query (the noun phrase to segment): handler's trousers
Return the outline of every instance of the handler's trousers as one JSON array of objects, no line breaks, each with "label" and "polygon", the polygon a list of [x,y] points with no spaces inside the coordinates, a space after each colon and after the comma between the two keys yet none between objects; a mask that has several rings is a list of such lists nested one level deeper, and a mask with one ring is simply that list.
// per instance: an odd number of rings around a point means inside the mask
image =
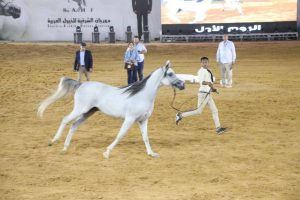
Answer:
[{"label": "handler's trousers", "polygon": [[80,66],[78,72],[78,79],[77,79],[80,83],[81,81],[82,75],[84,74],[88,82],[90,79],[90,74],[88,70],[83,66]]},{"label": "handler's trousers", "polygon": [[190,111],[181,113],[182,118],[183,117],[186,117],[198,114],[201,114],[205,106],[208,105],[212,113],[212,115],[214,122],[216,128],[221,127],[219,120],[218,111],[218,110],[213,99],[211,94],[209,93],[203,93],[199,92],[198,95],[198,104],[197,109]]},{"label": "handler's trousers", "polygon": [[[232,63],[220,63],[220,68],[221,74],[222,84],[223,86],[228,85],[232,85],[232,71],[231,66],[232,68]],[[227,82],[225,81],[227,78]]]}]

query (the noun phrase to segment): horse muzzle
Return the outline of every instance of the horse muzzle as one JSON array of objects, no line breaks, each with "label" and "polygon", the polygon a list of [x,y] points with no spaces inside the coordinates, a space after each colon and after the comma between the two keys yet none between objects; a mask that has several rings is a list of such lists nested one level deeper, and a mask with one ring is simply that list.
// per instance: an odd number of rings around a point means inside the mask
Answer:
[{"label": "horse muzzle", "polygon": [[176,82],[172,85],[174,86],[180,90],[186,89],[185,88],[185,86],[184,81],[180,81],[182,80]]}]

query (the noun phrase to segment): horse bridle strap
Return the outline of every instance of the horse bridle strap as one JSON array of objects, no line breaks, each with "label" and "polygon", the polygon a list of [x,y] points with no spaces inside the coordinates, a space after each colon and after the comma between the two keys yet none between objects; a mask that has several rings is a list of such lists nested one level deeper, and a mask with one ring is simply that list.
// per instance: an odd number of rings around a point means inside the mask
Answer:
[{"label": "horse bridle strap", "polygon": [[[164,71],[164,77],[168,76],[167,75],[167,72],[170,67],[169,66],[165,68],[167,69]],[[163,71],[163,66],[162,69]]]}]

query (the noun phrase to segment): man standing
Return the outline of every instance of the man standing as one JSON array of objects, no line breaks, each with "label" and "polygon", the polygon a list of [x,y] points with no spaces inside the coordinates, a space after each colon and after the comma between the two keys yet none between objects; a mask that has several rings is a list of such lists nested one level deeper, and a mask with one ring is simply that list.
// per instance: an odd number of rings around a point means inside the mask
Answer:
[{"label": "man standing", "polygon": [[221,79],[221,86],[224,87],[232,87],[232,72],[233,64],[235,63],[236,59],[236,55],[235,46],[233,42],[228,40],[228,36],[229,35],[225,34],[223,36],[223,41],[219,43],[218,50],[217,49],[216,59],[220,67],[222,81]]},{"label": "man standing", "polygon": [[147,53],[147,50],[144,44],[140,42],[139,38],[138,36],[134,36],[134,42],[135,48],[139,55],[139,57],[137,65],[137,71],[139,79],[140,82],[143,78],[144,59],[144,54]]},{"label": "man standing", "polygon": [[81,43],[80,48],[76,53],[74,65],[74,71],[78,72],[78,81],[81,82],[82,74],[84,74],[88,82],[90,79],[90,74],[93,70],[93,60],[91,51],[87,50],[86,49],[86,43]]},{"label": "man standing", "polygon": [[142,35],[143,33],[143,29],[144,31],[145,26],[148,26],[148,14],[151,12],[152,8],[152,0],[132,0],[132,7],[134,12],[136,13],[137,17],[137,21],[138,35],[140,39]]},{"label": "man standing", "polygon": [[205,106],[208,105],[212,113],[212,115],[216,129],[217,134],[221,134],[226,131],[226,128],[221,127],[220,120],[219,122],[218,110],[212,97],[212,93],[217,91],[213,86],[213,76],[212,72],[208,69],[209,65],[209,59],[206,57],[202,57],[200,60],[202,65],[198,72],[198,76],[200,85],[198,96],[198,103],[197,108],[191,111],[184,112],[180,113],[180,112],[176,114],[176,125],[178,125],[181,120],[185,117],[192,116],[192,115],[201,114]]}]

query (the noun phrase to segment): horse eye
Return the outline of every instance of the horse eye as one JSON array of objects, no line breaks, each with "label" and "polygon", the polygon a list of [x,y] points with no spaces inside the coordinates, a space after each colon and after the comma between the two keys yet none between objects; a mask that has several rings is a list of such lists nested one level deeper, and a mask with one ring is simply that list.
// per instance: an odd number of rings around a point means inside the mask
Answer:
[{"label": "horse eye", "polygon": [[172,77],[173,75],[174,77],[174,73],[170,72],[172,73],[168,73],[168,76]]}]

